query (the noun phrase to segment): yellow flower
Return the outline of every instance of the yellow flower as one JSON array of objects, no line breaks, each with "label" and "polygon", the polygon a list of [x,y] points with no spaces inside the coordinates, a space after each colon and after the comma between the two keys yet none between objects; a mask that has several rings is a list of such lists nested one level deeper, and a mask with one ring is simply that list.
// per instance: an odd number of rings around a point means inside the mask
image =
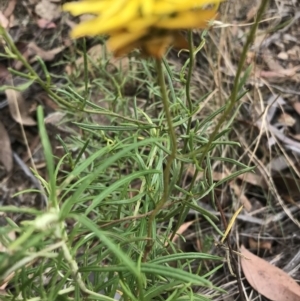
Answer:
[{"label": "yellow flower", "polygon": [[95,15],[93,19],[83,22],[74,28],[71,35],[75,38],[86,36],[92,36],[105,34],[109,36],[108,46],[117,56],[126,54],[136,48],[141,49],[143,55],[161,58],[169,46],[173,45],[178,48],[187,48],[187,44],[179,33],[183,29],[203,28],[207,26],[207,22],[215,17],[220,0],[83,0],[79,2],[65,3],[64,10],[69,11],[72,15],[76,16],[87,13]]}]

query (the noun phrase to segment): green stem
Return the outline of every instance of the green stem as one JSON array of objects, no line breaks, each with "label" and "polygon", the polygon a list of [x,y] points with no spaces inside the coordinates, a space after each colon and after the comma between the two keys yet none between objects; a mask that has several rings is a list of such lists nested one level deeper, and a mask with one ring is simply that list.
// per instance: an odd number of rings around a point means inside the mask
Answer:
[{"label": "green stem", "polygon": [[[193,108],[192,104],[190,88],[191,86],[192,73],[194,65],[195,58],[193,41],[193,37],[192,30],[189,30],[188,38],[189,48],[189,65],[186,83],[186,94],[187,104],[189,109],[189,113],[190,115],[188,121],[186,133],[185,133],[187,137],[184,141],[184,143],[182,152],[184,155],[187,151],[188,144],[190,131],[191,130],[192,116]],[[179,180],[182,176],[183,170],[184,165],[182,164],[179,176]]]},{"label": "green stem", "polygon": [[104,297],[102,295],[92,291],[87,288],[83,280],[80,271],[79,273],[79,268],[77,263],[71,254],[69,247],[67,246],[68,236],[67,236],[65,227],[63,223],[60,223],[60,226],[57,226],[56,232],[56,236],[60,239],[61,239],[62,245],[62,250],[65,258],[68,264],[73,276],[81,291],[85,294],[87,294],[96,298],[100,298]]},{"label": "green stem", "polygon": [[[193,40],[193,35],[192,30],[189,30],[188,36],[189,50],[189,66],[186,84],[186,93],[187,103],[189,108],[190,114],[192,114],[193,109],[192,104],[190,89],[191,85],[192,73],[194,65],[195,58]],[[189,120],[188,121],[188,126],[187,130],[189,131],[191,126],[192,116],[190,116]]]},{"label": "green stem", "polygon": [[36,81],[49,95],[50,96],[59,103],[60,103],[69,108],[72,108],[73,106],[72,104],[60,97],[55,93],[51,90],[49,88],[32,67],[19,51],[15,45],[11,38],[7,32],[4,28],[0,26],[0,32],[6,42],[12,51],[13,54],[16,55],[17,59],[24,65],[31,75]]},{"label": "green stem", "polygon": [[[254,41],[255,35],[258,25],[267,6],[269,0],[263,0],[257,14],[257,17],[255,22],[251,28],[245,44],[243,48],[240,60],[234,81],[233,88],[228,105],[224,112],[210,137],[208,142],[204,148],[203,152],[199,160],[199,166],[202,166],[203,161],[207,155],[212,144],[221,127],[229,114],[230,114],[234,107],[237,99],[239,86],[239,82],[247,56],[248,49]],[[191,182],[189,190],[190,192],[193,187],[198,175],[198,171],[196,171]]]},{"label": "green stem", "polygon": [[[193,35],[192,30],[189,30],[188,34],[189,52],[189,65],[186,83],[186,95],[187,103],[189,110],[189,117],[187,125],[186,133],[185,133],[187,137],[184,141],[182,152],[183,155],[187,153],[188,147],[189,137],[191,129],[192,117],[193,108],[192,103],[190,87],[191,87],[192,72],[193,70],[195,58],[193,40]],[[180,215],[177,221],[178,221],[172,234],[170,238],[171,242],[172,240],[176,234],[180,226],[180,222],[183,218],[183,216],[185,213],[185,209],[186,203],[183,203],[183,207],[180,213]],[[181,181],[184,170],[185,163],[181,162],[180,170],[178,178]]]},{"label": "green stem", "polygon": [[[148,221],[148,237],[152,238],[152,229],[155,218],[159,212],[163,207],[167,201],[169,197],[169,185],[171,169],[174,160],[176,156],[177,150],[177,144],[175,132],[173,126],[172,118],[170,112],[169,101],[166,88],[164,73],[162,65],[162,61],[157,59],[156,62],[156,67],[158,75],[158,83],[160,87],[161,91],[162,101],[166,119],[171,142],[170,149],[170,153],[167,157],[167,160],[163,175],[163,182],[164,188],[162,197],[151,214]],[[146,246],[143,261],[145,262],[149,253],[151,250],[153,244],[152,239],[149,239]]]}]

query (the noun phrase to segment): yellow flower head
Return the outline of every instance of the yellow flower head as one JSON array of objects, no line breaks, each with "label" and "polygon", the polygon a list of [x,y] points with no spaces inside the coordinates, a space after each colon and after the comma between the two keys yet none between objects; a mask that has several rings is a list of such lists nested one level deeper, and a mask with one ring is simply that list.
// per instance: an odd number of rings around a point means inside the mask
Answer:
[{"label": "yellow flower head", "polygon": [[221,0],[83,0],[79,2],[65,3],[64,10],[69,11],[72,15],[77,16],[86,13],[96,15],[93,19],[84,22],[75,27],[72,32],[72,37],[76,38],[86,36],[92,36],[105,34],[109,36],[108,46],[117,56],[126,54],[136,48],[140,48],[143,54],[160,58],[171,44],[178,48],[186,48],[187,44],[178,32],[183,29],[203,28],[206,27],[209,20],[215,17],[218,6]]}]

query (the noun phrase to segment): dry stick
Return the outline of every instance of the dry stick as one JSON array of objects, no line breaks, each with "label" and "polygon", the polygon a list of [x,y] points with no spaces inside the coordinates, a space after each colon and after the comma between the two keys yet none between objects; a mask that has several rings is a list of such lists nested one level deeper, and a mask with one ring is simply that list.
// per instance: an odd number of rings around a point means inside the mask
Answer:
[{"label": "dry stick", "polygon": [[[149,218],[148,225],[148,235],[147,233],[148,238],[152,238],[152,227],[156,216],[166,203],[169,197],[169,187],[170,175],[171,167],[176,156],[177,150],[176,136],[174,131],[171,114],[169,109],[169,102],[167,93],[165,83],[164,73],[161,60],[157,59],[156,62],[156,67],[158,75],[158,81],[161,91],[162,100],[165,114],[169,133],[171,142],[170,148],[170,154],[168,155],[166,165],[163,174],[163,182],[164,188],[162,197],[151,214]],[[153,244],[153,240],[148,240],[146,245],[144,254],[143,258],[143,262],[146,262],[148,255],[152,248]]]}]

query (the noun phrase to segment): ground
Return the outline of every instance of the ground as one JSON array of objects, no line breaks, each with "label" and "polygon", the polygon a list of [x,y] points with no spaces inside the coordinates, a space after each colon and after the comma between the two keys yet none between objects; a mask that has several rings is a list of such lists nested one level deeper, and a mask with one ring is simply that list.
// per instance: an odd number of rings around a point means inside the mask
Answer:
[{"label": "ground", "polygon": [[[163,107],[155,102],[158,90],[155,84],[145,85],[156,72],[136,57],[116,59],[107,55],[102,38],[89,38],[83,41],[70,41],[69,30],[80,20],[60,11],[61,1],[35,0],[16,1],[10,0],[0,3],[0,22],[9,34],[17,49],[24,56],[25,62],[5,56],[5,42],[1,45],[0,78],[2,84],[0,105],[0,206],[28,207],[43,210],[47,207],[47,199],[37,191],[45,189],[35,177],[33,170],[37,171],[42,178],[48,180],[46,165],[37,124],[36,111],[39,105],[43,106],[46,118],[45,123],[56,162],[66,154],[76,157],[85,139],[91,139],[89,154],[97,150],[97,140],[107,145],[116,137],[115,126],[124,131],[125,120],[133,127],[136,108],[146,113],[140,123],[149,121],[146,115],[157,120]],[[299,164],[300,142],[300,31],[300,6],[296,0],[270,1],[257,30],[254,41],[247,50],[244,72],[249,65],[253,66],[242,85],[247,92],[239,98],[239,107],[227,138],[241,145],[232,149],[228,145],[214,151],[211,156],[229,158],[254,168],[254,172],[239,174],[216,188],[214,193],[218,206],[212,204],[210,194],[200,198],[198,204],[213,214],[229,219],[242,203],[245,210],[237,216],[230,237],[232,248],[243,245],[257,255],[274,264],[298,281],[300,276],[297,268],[300,262],[297,256],[300,242],[299,229],[299,203],[300,175]],[[247,37],[260,5],[260,1],[238,1],[238,5],[232,0],[221,5],[218,19],[206,35],[206,44],[197,55],[191,79],[191,94],[193,99],[199,99],[207,93],[211,93],[193,117],[195,124],[202,121],[227,102],[234,86],[234,79]],[[188,223],[200,216],[191,209],[181,231],[185,241],[179,239],[178,247],[184,251],[194,252],[207,251],[225,257],[226,250],[211,244],[214,230],[208,221],[202,220],[198,223]],[[230,265],[225,265],[210,280],[230,292],[228,298],[237,299],[237,281],[230,273]],[[103,108],[103,114],[91,114],[76,112],[75,105],[70,100],[77,92],[86,96],[91,104]],[[227,161],[216,160],[212,166],[212,181],[217,182],[235,173],[237,168]],[[189,55],[172,50],[167,57],[173,72],[178,74]],[[120,174],[131,174],[130,166],[114,166],[115,170],[106,170],[102,178],[105,187],[111,184],[110,176],[118,169]],[[41,86],[37,80],[21,77],[20,72],[27,73],[28,67],[45,81],[49,75],[52,83],[49,87]],[[192,166],[184,171],[181,187],[186,188],[192,181],[195,171]],[[253,284],[241,274],[241,284],[253,299],[260,293],[252,290]],[[31,216],[26,213],[6,213],[17,224]],[[131,184],[133,198],[141,186],[141,181],[137,180]],[[64,172],[72,170],[72,166],[63,162],[60,177],[64,180]],[[57,99],[49,92],[52,88],[66,103],[58,105]],[[201,41],[201,32],[194,31],[194,42],[197,47]],[[217,116],[206,129],[208,134],[212,132],[218,120]],[[83,124],[88,117],[92,124],[98,125],[97,130]],[[177,77],[174,84],[177,93],[182,86]],[[205,173],[199,173],[196,181],[202,181]],[[19,90],[8,89],[10,85],[23,87]],[[87,62],[84,53],[85,48],[91,61]],[[125,79],[131,71],[135,72],[129,80]],[[15,194],[24,190],[32,190],[26,194]],[[234,259],[239,264],[241,260],[238,256]],[[106,78],[106,83],[100,81],[101,77]],[[42,65],[35,57],[41,57]],[[222,300],[222,295],[213,300]],[[121,95],[118,99],[115,90]]]}]

